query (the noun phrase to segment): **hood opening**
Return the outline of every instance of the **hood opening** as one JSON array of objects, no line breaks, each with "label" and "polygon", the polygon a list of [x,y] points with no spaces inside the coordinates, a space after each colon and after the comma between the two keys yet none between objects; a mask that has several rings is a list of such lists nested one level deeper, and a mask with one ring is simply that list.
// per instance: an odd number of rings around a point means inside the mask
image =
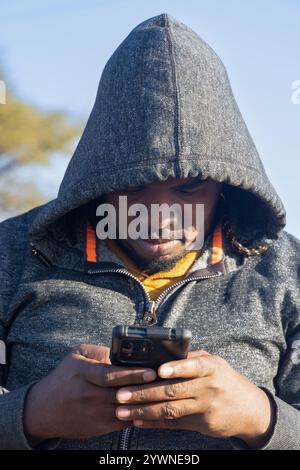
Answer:
[{"label": "hood opening", "polygon": [[83,133],[66,171],[56,199],[43,206],[37,215],[31,227],[31,238],[38,239],[53,236],[59,239],[66,239],[70,245],[76,244],[76,235],[71,227],[80,223],[81,217],[90,202],[104,193],[170,178],[185,178],[196,176],[202,179],[208,178],[225,183],[224,192],[227,203],[231,227],[238,240],[247,246],[257,243],[275,240],[286,223],[285,209],[281,200],[268,178],[259,155],[233,95],[227,72],[220,58],[196,32],[166,12],[146,20],[136,26],[120,44],[106,63],[101,76],[95,102]]}]

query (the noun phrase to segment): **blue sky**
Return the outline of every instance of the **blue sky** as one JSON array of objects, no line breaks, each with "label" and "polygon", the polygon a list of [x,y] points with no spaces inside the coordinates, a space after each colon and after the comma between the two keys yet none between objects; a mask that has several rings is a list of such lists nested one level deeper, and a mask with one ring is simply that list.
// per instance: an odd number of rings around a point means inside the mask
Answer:
[{"label": "blue sky", "polygon": [[[15,1],[6,2],[2,0],[0,15],[0,59],[6,66],[11,80],[20,95],[28,101],[46,109],[64,110],[86,121],[93,105],[101,72],[106,62],[119,44],[137,24],[152,16],[165,12],[185,23],[194,30],[214,48],[226,66],[238,104],[259,152],[268,175],[283,201],[287,211],[287,230],[300,238],[299,196],[300,152],[300,104],[292,104],[292,81],[300,80],[300,0],[243,0],[191,0],[181,1],[175,0],[143,2],[139,0],[73,0]],[[68,161],[60,156],[54,156],[50,170],[30,169],[31,177],[39,178],[51,198],[55,196]]]}]

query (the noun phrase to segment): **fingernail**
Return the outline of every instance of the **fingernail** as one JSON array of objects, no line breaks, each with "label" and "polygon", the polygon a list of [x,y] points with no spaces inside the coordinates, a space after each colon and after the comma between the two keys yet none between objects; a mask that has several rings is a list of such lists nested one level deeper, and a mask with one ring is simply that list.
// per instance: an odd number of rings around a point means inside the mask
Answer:
[{"label": "fingernail", "polygon": [[171,376],[173,373],[173,369],[174,368],[166,366],[168,367],[164,367],[160,370],[160,374],[164,376]]},{"label": "fingernail", "polygon": [[152,370],[148,370],[150,371],[145,371],[143,374],[143,380],[146,381],[150,381],[155,379],[156,377],[156,372]]},{"label": "fingernail", "polygon": [[123,408],[122,409],[118,409],[117,412],[117,417],[120,418],[128,418],[130,415],[130,410]]},{"label": "fingernail", "polygon": [[132,398],[132,394],[129,390],[125,389],[124,389],[117,392],[117,400],[122,402],[130,400]]}]

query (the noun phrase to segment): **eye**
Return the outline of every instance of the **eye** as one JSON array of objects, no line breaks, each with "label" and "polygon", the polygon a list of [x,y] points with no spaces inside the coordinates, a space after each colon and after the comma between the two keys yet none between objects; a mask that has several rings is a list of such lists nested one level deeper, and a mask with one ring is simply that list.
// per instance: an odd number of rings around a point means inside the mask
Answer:
[{"label": "eye", "polygon": [[127,189],[127,193],[132,193],[139,192],[144,190],[144,186],[140,186],[136,187],[130,188]]},{"label": "eye", "polygon": [[176,190],[177,192],[185,194],[192,194],[194,191],[189,190],[177,189]]},{"label": "eye", "polygon": [[187,189],[174,188],[177,192],[185,194],[191,194],[191,195],[202,189],[203,184],[201,184],[196,187],[186,188]]}]

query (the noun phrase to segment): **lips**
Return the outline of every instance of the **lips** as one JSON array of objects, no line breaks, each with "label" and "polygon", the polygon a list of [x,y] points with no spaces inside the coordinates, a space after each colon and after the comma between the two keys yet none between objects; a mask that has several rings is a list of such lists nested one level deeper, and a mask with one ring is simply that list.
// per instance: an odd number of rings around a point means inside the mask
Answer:
[{"label": "lips", "polygon": [[180,242],[180,240],[176,239],[167,240],[163,239],[149,240],[151,239],[139,239],[135,241],[135,248],[145,255],[151,256],[155,256],[167,254],[171,254],[174,249]]},{"label": "lips", "polygon": [[162,240],[158,239],[151,240],[153,239],[147,239],[143,241],[146,241],[148,243],[156,245],[154,244],[161,244],[169,242],[173,240],[174,239],[166,239]]}]

